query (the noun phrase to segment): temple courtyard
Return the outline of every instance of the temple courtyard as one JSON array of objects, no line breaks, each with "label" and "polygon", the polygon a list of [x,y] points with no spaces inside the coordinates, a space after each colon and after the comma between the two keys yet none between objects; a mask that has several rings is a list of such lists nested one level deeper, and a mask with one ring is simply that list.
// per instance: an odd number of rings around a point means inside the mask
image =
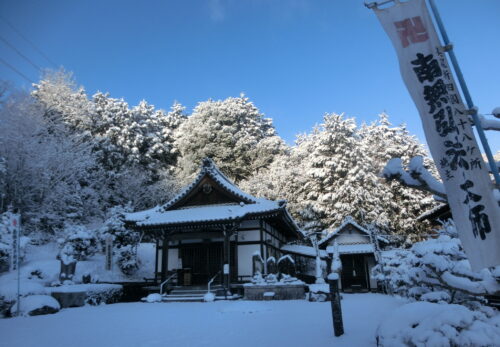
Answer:
[{"label": "temple courtyard", "polygon": [[88,346],[124,347],[155,346],[289,346],[376,346],[375,331],[380,321],[386,317],[396,308],[404,304],[406,300],[380,294],[343,294],[342,306],[345,335],[334,338],[330,302],[309,302],[305,300],[279,301],[219,301],[207,303],[125,303],[64,309],[55,314],[29,317],[22,317],[0,320],[1,346],[31,347],[32,346],[71,347]]}]

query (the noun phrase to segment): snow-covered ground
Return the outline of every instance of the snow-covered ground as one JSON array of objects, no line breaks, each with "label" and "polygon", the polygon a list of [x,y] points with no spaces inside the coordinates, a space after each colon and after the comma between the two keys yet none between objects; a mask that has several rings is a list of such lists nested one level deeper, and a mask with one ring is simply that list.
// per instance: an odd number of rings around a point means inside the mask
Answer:
[{"label": "snow-covered ground", "polygon": [[171,346],[253,346],[291,346],[375,346],[375,330],[380,321],[396,308],[402,305],[405,301],[381,294],[343,294],[342,306],[344,321],[345,334],[337,339],[333,334],[331,311],[329,302],[309,302],[304,300],[290,301],[219,301],[208,303],[127,303],[100,306],[63,309],[58,314],[40,316],[5,319],[0,320],[1,346],[31,347],[104,346],[108,347]]}]

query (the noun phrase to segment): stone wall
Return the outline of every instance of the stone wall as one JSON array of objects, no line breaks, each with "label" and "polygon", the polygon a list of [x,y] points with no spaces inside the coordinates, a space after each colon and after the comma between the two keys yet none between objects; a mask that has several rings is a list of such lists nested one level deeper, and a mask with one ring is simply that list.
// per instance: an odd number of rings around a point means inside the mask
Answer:
[{"label": "stone wall", "polygon": [[275,293],[273,300],[303,300],[305,297],[305,284],[277,285],[250,285],[244,285],[244,300],[264,300],[264,293],[273,292]]}]

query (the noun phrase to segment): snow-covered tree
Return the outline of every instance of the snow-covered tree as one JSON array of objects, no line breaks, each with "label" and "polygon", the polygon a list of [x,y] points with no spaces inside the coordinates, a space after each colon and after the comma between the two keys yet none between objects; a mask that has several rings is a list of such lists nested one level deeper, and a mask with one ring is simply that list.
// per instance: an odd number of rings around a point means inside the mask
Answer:
[{"label": "snow-covered tree", "polygon": [[54,71],[48,70],[44,75],[39,83],[33,85],[34,89],[32,95],[42,107],[44,119],[51,133],[63,136],[68,132],[75,133],[81,133],[87,130],[90,125],[91,116],[94,112],[93,105],[89,100],[83,87],[77,85],[71,73],[62,69]]},{"label": "snow-covered tree", "polygon": [[185,118],[183,113],[184,108],[176,102],[169,113],[156,109],[145,101],[140,102],[137,106],[130,108],[124,100],[111,98],[108,94],[98,92],[89,100],[83,88],[77,88],[72,76],[62,71],[58,71],[46,76],[35,88],[32,94],[43,111],[44,122],[50,125],[50,134],[54,136],[70,137],[78,139],[80,143],[85,143],[94,158],[94,167],[86,171],[93,173],[93,185],[98,186],[102,211],[117,204],[122,204],[132,201],[143,206],[149,207],[155,203],[164,201],[169,198],[169,190],[161,194],[160,189],[174,185],[173,173],[179,151],[174,146],[174,133]]},{"label": "snow-covered tree", "polygon": [[99,249],[98,240],[94,232],[81,225],[73,225],[67,224],[65,226],[64,233],[66,237],[61,247],[64,248],[68,245],[70,245],[72,250],[73,250],[72,255],[76,261],[83,261],[97,253]]},{"label": "snow-covered tree", "polygon": [[181,178],[188,178],[198,171],[199,164],[204,157],[209,157],[215,160],[222,171],[238,182],[269,166],[275,156],[283,151],[284,143],[277,135],[270,119],[264,117],[248,98],[242,96],[235,98],[228,98],[222,101],[215,101],[211,100],[199,103],[190,117],[180,126],[176,143],[181,155],[178,167]]},{"label": "snow-covered tree", "polygon": [[98,154],[101,163],[111,171],[118,171],[124,166],[141,166],[150,174],[152,180],[156,180],[161,171],[172,172],[177,160],[177,151],[174,145],[174,131],[183,120],[182,107],[178,104],[174,104],[171,112],[167,113],[161,110],[157,110],[145,101],[141,101],[138,105],[130,109],[124,100],[111,98],[106,94],[98,93],[93,96],[96,111],[92,123],[93,127],[89,129],[95,142],[95,150]]},{"label": "snow-covered tree", "polygon": [[373,276],[380,281],[388,280],[394,293],[423,301],[455,303],[475,307],[484,295],[500,294],[500,269],[489,270],[485,269],[479,272],[472,271],[467,258],[463,250],[454,225],[450,220],[444,225],[442,230],[438,231],[437,237],[416,243],[408,250],[391,251],[381,258],[382,265],[377,265],[372,271]]},{"label": "snow-covered tree", "polygon": [[334,229],[346,216],[351,216],[360,222],[374,222],[382,226],[388,226],[389,222],[387,213],[384,209],[384,200],[390,199],[385,193],[374,170],[374,161],[363,147],[362,139],[358,134],[356,125],[353,119],[346,118],[342,115],[332,114],[326,114],[322,124],[318,127],[304,140],[297,145],[299,152],[302,146],[306,146],[305,152],[309,153],[303,167],[306,182],[301,193],[298,203],[304,206],[310,205],[323,217],[321,221],[326,228]]},{"label": "snow-covered tree", "polygon": [[[378,120],[368,125],[363,125],[359,131],[363,140],[363,146],[364,150],[372,160],[374,173],[380,175],[386,163],[393,158],[399,158],[405,163],[409,163],[411,159],[417,156],[423,159],[425,166],[435,173],[436,170],[424,147],[415,136],[409,134],[405,125],[392,126],[386,113],[382,113]],[[386,191],[386,195],[392,198],[384,200],[384,210],[389,211],[390,227],[399,234],[407,234],[412,237],[416,237],[429,227],[425,224],[415,222],[418,216],[435,205],[432,195],[427,192],[417,191],[393,181],[386,181],[383,186]]]},{"label": "snow-covered tree", "polygon": [[[325,115],[324,121],[309,134],[299,136],[294,147],[276,158],[267,169],[255,175],[242,183],[243,187],[253,194],[274,199],[284,198],[288,200],[290,209],[296,218],[304,224],[315,223],[319,229],[332,230],[346,217],[351,215],[360,223],[375,223],[386,232],[394,232],[405,235],[409,233],[414,236],[422,232],[415,225],[415,220],[433,201],[430,195],[416,194],[413,190],[401,187],[397,184],[388,184],[380,178],[380,172],[387,160],[394,156],[401,156],[407,160],[415,154],[425,153],[418,141],[408,133],[404,126],[398,127],[391,126],[386,115],[381,115],[379,120],[369,125],[357,127],[353,119],[346,119],[343,115]],[[309,218],[303,212],[312,209],[317,217]]]},{"label": "snow-covered tree", "polygon": [[5,159],[3,201],[3,209],[10,203],[22,211],[25,224],[24,230],[28,232],[34,230],[53,232],[54,228],[61,228],[63,219],[68,218],[76,220],[99,213],[98,202],[99,198],[94,187],[94,181],[96,170],[95,162],[88,143],[84,142],[81,137],[73,136],[68,133],[55,132],[54,122],[46,118],[46,109],[28,95],[21,93],[14,93],[0,109],[0,156]]}]

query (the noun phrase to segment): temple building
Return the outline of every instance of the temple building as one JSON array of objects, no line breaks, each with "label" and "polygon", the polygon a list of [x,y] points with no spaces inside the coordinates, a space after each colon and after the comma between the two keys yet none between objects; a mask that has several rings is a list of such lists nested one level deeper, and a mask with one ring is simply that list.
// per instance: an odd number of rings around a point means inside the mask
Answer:
[{"label": "temple building", "polygon": [[242,191],[224,175],[210,159],[205,158],[198,176],[176,196],[164,205],[155,208],[126,215],[126,223],[130,227],[148,234],[157,241],[155,272],[155,281],[164,281],[173,273],[177,274],[176,286],[206,285],[211,278],[220,273],[219,277],[227,291],[231,290],[232,285],[250,280],[253,274],[252,263],[253,255],[258,254],[267,259],[272,256],[277,259],[282,256],[281,246],[304,238],[297,225],[287,210],[285,200],[273,201],[252,196]]},{"label": "temple building", "polygon": [[[371,270],[376,264],[376,259],[375,254],[381,249],[385,248],[389,241],[382,236],[374,235],[366,228],[355,222],[349,215],[344,220],[339,227],[318,242],[320,258],[324,260],[325,264],[328,263],[334,250],[334,244],[337,243],[342,265],[342,270],[340,276],[340,286],[343,291],[348,292],[373,291],[377,290],[378,285],[377,281],[370,277]],[[306,274],[312,282],[314,274],[314,264],[316,255],[316,251],[313,247],[302,245],[286,245],[281,249],[285,252],[292,255],[299,270]]]}]

